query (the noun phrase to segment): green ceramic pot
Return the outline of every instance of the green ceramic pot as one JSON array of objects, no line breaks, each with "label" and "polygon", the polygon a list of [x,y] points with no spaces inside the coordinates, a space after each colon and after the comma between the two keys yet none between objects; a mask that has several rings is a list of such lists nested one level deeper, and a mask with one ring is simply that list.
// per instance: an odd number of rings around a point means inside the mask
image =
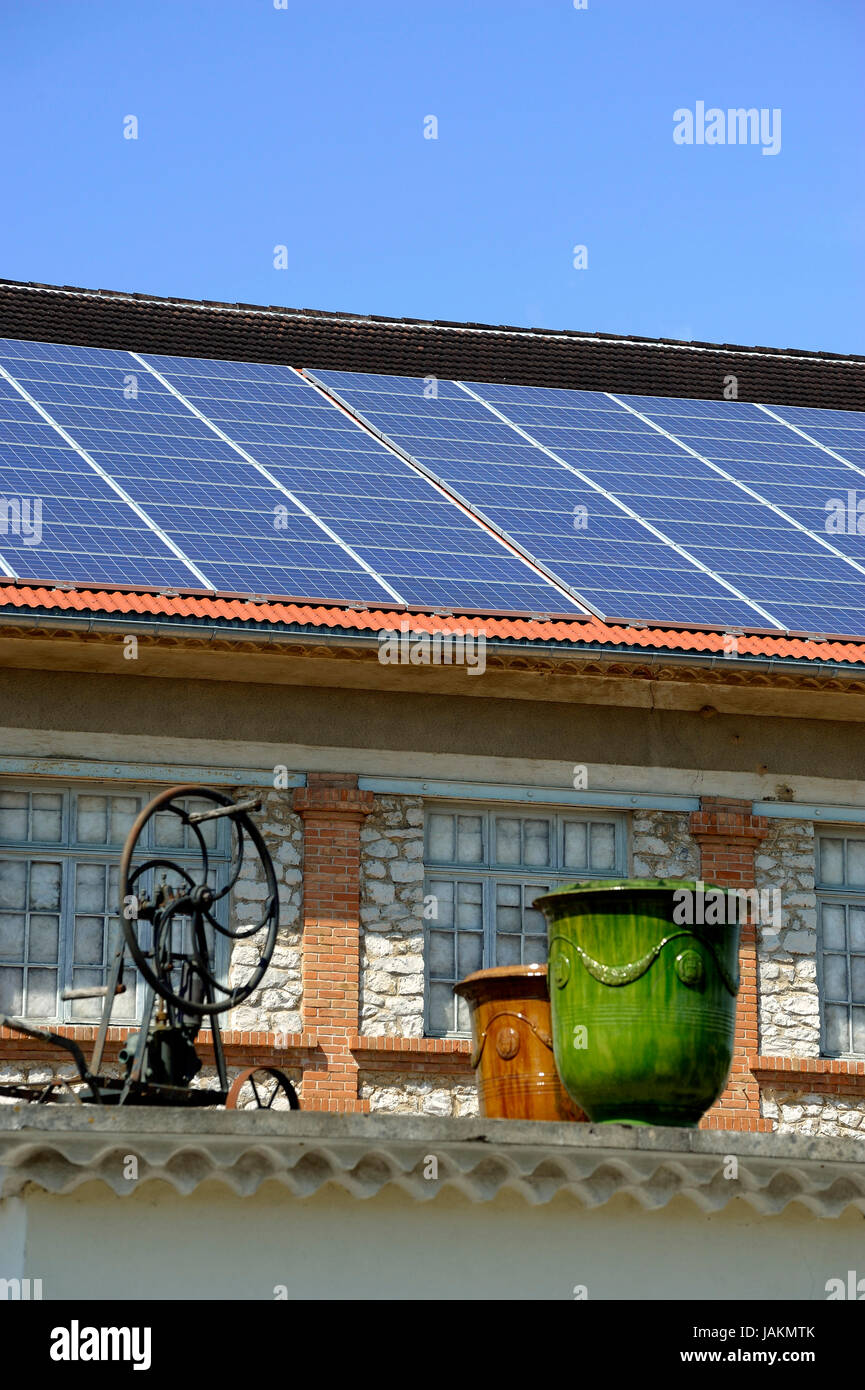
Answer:
[{"label": "green ceramic pot", "polygon": [[536,900],[549,926],[549,986],[555,1061],[565,1089],[591,1121],[694,1127],[723,1091],[732,1061],[738,976],[739,928],[735,900],[728,901],[729,891],[693,881],[633,880],[619,882],[597,881],[560,888]]}]

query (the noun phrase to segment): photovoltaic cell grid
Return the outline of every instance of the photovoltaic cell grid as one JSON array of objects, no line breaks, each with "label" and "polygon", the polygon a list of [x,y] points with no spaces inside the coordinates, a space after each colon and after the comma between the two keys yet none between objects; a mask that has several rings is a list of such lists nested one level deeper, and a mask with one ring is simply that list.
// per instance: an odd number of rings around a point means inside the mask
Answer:
[{"label": "photovoltaic cell grid", "polygon": [[[856,635],[865,633],[865,543],[859,534],[839,538],[826,530],[828,499],[844,498],[860,477],[865,419],[855,414],[770,408],[809,436],[808,440],[755,404],[606,395],[601,393],[471,382],[438,382],[432,400],[425,380],[325,371],[313,374],[350,407],[471,502],[607,616],[732,625],[765,626]],[[587,508],[585,529],[574,528],[574,507]],[[836,461],[816,444],[829,446],[848,462]]]},{"label": "photovoltaic cell grid", "polygon": [[[751,507],[749,492],[765,504],[761,515],[719,534],[714,549],[724,548],[719,570],[775,613],[788,628],[856,635],[865,631],[865,537],[856,530],[855,501],[865,496],[865,417],[854,412],[817,411],[773,406],[764,409],[753,404],[621,396],[623,400],[737,482],[741,499]],[[705,534],[704,509],[698,510],[686,531],[688,548],[701,559],[713,552],[713,539]],[[834,459],[820,444],[841,456]],[[778,420],[797,426],[802,435]],[[805,535],[790,520],[814,535]],[[851,511],[848,493],[855,494]]]},{"label": "photovoltaic cell grid", "polygon": [[[644,518],[791,629],[860,631],[865,613],[865,575],[828,547],[829,536],[816,539],[800,530],[766,503],[778,505],[769,488],[745,490],[741,485],[741,453],[762,455],[776,447],[808,457],[817,485],[828,485],[825,456],[797,436],[756,407],[745,403],[669,401],[653,397],[652,406],[621,397],[678,441],[676,458],[664,459],[651,452],[651,438],[667,439],[635,415],[603,416],[606,431],[589,433],[569,408],[549,407],[542,422],[530,424],[531,435],[565,462],[584,468],[615,495],[626,498]],[[512,400],[506,407],[509,418],[523,427],[524,405]],[[573,448],[575,425],[588,448]],[[826,520],[826,512],[810,521],[816,534]],[[485,397],[495,402],[499,388],[484,386]],[[684,445],[717,467],[708,467],[680,446]],[[777,475],[783,475],[787,463],[776,462]],[[647,452],[640,458],[632,457],[638,448]],[[585,458],[589,448],[596,462]]]},{"label": "photovoltaic cell grid", "polygon": [[409,604],[540,611],[565,611],[576,606],[400,459],[295,373],[284,367],[147,355],[145,360],[204,415],[259,462],[283,486],[326,523]]},{"label": "photovoltaic cell grid", "polygon": [[0,552],[10,569],[19,576],[66,582],[125,583],[142,586],[184,585],[195,583],[189,569],[82,458],[5,380],[0,376],[0,497],[5,502],[4,522],[0,535]]},{"label": "photovoltaic cell grid", "polygon": [[[594,609],[611,616],[650,617],[660,621],[771,626],[772,620],[715,580],[602,491],[607,481],[592,479],[589,467],[609,441],[609,428],[622,421],[625,413],[604,395],[517,387],[483,387],[496,395],[497,407],[510,416],[526,401],[533,440],[524,439],[509,423],[497,419],[483,402],[475,400],[455,382],[438,381],[438,398],[424,397],[424,380],[318,371],[313,374],[390,439],[466,499],[562,579]],[[537,429],[531,412],[549,395],[569,426],[563,442],[583,445],[582,478],[537,447]],[[619,431],[628,450],[631,469],[639,470],[650,451],[686,476],[693,471],[677,447],[634,419],[644,438],[635,431]],[[574,410],[574,396],[588,400]]]},{"label": "photovoltaic cell grid", "polygon": [[[281,593],[381,602],[388,595],[381,585],[333,539],[196,416],[129,354],[107,350],[0,342],[0,363],[75,441],[143,509],[154,525],[177,545],[214,588],[228,592]],[[113,573],[114,582],[203,585],[188,566],[173,561],[170,568],[141,579],[141,566],[122,563]],[[90,499],[95,496],[100,477],[91,470]],[[147,529],[127,507],[140,532]],[[54,573],[53,578],[85,577]],[[47,515],[42,524],[51,530]]]},{"label": "photovoltaic cell grid", "polygon": [[[0,342],[0,364],[78,446],[80,453],[5,378],[0,376],[0,498],[40,498],[43,513],[38,543],[27,525],[4,527],[0,552],[10,572],[44,580],[191,587],[384,603],[396,595],[418,605],[566,612],[570,601],[413,468],[285,366],[203,361],[15,341]],[[314,375],[330,392],[604,616],[684,623],[782,627],[862,636],[865,625],[865,537],[859,531],[860,479],[865,478],[865,417],[848,412],[439,381],[431,398],[429,380],[322,371]]]},{"label": "photovoltaic cell grid", "polygon": [[[195,568],[175,565],[166,577],[134,570],[119,557],[111,576],[114,582],[211,586],[221,590],[388,603],[398,599],[417,604],[542,611],[576,611],[576,605],[287,367],[152,357],[150,363],[185,399],[178,399],[145,364],[124,352],[9,341],[0,344],[0,361],[30,395],[140,507],[152,523],[157,552],[166,548],[158,533],[175,543]],[[80,579],[80,572],[56,567],[45,578]],[[232,441],[226,441],[188,407],[187,400]],[[82,459],[84,487],[99,475]],[[382,583],[369,569],[393,574],[395,584]],[[30,556],[26,573],[38,578]]]}]

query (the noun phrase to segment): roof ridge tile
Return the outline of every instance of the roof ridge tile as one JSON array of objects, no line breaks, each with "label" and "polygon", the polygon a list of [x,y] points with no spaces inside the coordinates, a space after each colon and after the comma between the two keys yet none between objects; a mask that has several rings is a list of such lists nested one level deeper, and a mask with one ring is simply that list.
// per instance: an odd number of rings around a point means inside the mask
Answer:
[{"label": "roof ridge tile", "polygon": [[[533,339],[561,340],[565,344],[577,345],[590,343],[676,349],[685,352],[763,355],[768,361],[778,363],[780,359],[856,365],[865,364],[865,355],[832,353],[824,349],[774,348],[765,345],[723,344],[700,340],[686,340],[568,328],[533,327],[483,323],[476,321],[428,320],[413,317],[404,317],[275,305],[254,305],[242,302],[201,300],[157,295],[140,291],[124,291],[101,288],[96,290],[70,285],[53,285],[42,282],[24,282],[0,278],[0,304],[10,292],[33,292],[80,297],[85,302],[91,299],[119,306],[132,301],[137,308],[149,303],[165,313],[184,309],[215,310],[222,314],[228,311],[243,316],[285,316],[297,320],[306,318],[311,325],[352,321],[360,325],[419,330],[459,332],[467,334],[508,336],[518,340]],[[5,332],[0,313],[0,333]]]}]

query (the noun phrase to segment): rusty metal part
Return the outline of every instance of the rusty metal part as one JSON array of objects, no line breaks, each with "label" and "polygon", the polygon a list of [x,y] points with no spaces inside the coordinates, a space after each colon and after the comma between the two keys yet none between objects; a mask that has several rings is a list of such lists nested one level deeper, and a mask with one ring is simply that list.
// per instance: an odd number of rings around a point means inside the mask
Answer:
[{"label": "rusty metal part", "polygon": [[[287,1096],[290,1109],[296,1110],[301,1108],[294,1086],[286,1075],[278,1068],[267,1066],[259,1066],[247,1069],[239,1074],[233,1083],[226,1098],[225,1105],[226,1109],[272,1109],[277,1098],[281,1095]],[[239,1106],[241,1094],[247,1085],[255,1105]]]}]

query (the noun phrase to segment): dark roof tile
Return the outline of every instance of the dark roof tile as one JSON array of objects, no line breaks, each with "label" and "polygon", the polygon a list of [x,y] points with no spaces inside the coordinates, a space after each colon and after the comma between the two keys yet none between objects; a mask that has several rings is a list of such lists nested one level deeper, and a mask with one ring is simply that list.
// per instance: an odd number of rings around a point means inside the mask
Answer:
[{"label": "dark roof tile", "polygon": [[804,350],[691,343],[569,330],[529,329],[439,321],[433,322],[335,312],[160,298],[142,294],[0,281],[0,336],[178,355],[284,363],[299,367],[476,379],[484,381],[697,398],[720,398],[726,375],[738,376],[738,399],[865,411],[865,357]]}]

